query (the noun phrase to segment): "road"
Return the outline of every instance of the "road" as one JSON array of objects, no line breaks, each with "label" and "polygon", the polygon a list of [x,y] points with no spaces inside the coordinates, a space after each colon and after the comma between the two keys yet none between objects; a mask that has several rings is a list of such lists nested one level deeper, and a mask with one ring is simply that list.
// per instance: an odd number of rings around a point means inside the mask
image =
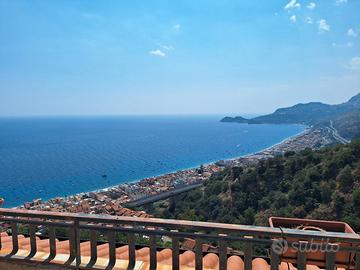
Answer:
[{"label": "road", "polygon": [[331,119],[330,121],[330,126],[328,127],[334,138],[338,141],[344,144],[346,144],[350,143],[350,141],[342,137],[338,132],[333,125],[333,121]]},{"label": "road", "polygon": [[155,195],[142,198],[129,202],[125,204],[125,207],[136,207],[152,203],[158,201],[163,200],[188,191],[198,188],[202,186],[203,185],[198,183],[196,184],[186,185],[186,186],[178,188],[165,192],[160,193]]}]

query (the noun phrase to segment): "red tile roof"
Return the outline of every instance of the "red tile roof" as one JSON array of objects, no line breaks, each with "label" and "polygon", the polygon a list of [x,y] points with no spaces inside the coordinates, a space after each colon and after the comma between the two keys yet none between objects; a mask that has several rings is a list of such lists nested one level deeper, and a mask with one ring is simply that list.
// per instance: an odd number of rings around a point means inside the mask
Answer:
[{"label": "red tile roof", "polygon": [[[164,249],[157,252],[158,269],[171,269],[172,259],[172,249]],[[195,252],[188,250],[181,254],[179,258],[181,269],[187,270],[194,269],[195,265]],[[150,255],[150,250],[148,247],[144,247],[136,250],[136,261],[142,262],[140,270],[145,270],[149,269]],[[203,256],[203,269],[210,270],[219,269],[219,258],[217,254],[213,253],[209,253]],[[244,270],[244,263],[242,257],[233,255],[227,259],[227,270]],[[1,244],[0,254],[5,254],[12,250],[12,237],[5,233],[1,233]],[[270,266],[266,260],[262,258],[255,258],[252,262],[252,266],[254,270],[270,270]],[[69,240],[61,241],[56,240],[56,244],[57,254],[69,255]],[[18,236],[20,252],[30,253],[30,239],[20,235]],[[98,258],[108,259],[109,253],[109,247],[108,243],[97,245],[97,252]],[[47,239],[42,240],[36,237],[38,253],[39,252],[49,253],[49,240]],[[116,258],[119,260],[128,260],[128,246],[127,245],[116,248]],[[84,242],[80,244],[81,256],[88,259],[91,254],[90,242]],[[293,265],[282,262],[279,267],[279,270],[297,270]],[[308,265],[306,270],[321,270],[316,266]],[[59,263],[64,262],[69,257],[65,257],[64,261],[58,261]]]}]

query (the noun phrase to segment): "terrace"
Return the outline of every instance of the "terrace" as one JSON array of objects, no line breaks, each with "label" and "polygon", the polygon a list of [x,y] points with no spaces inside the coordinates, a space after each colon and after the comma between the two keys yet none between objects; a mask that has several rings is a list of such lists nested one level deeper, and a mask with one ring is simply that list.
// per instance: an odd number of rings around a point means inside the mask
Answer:
[{"label": "terrace", "polygon": [[[3,229],[0,240],[0,270],[35,269],[136,269],[140,270],[155,269],[189,269],[250,270],[317,270],[321,269],[332,270],[338,268],[360,270],[360,238],[357,234],[345,232],[312,231],[288,228],[263,227],[201,222],[148,218],[107,216],[5,209],[0,209],[0,219]],[[184,248],[184,239],[192,239],[195,243],[194,248]],[[310,249],[315,252],[316,256],[310,255]],[[282,244],[280,251],[273,247],[278,247]],[[293,249],[299,245],[304,248]],[[286,246],[292,247],[286,252]],[[66,234],[59,234],[59,229]],[[234,245],[239,248],[231,249]]]}]

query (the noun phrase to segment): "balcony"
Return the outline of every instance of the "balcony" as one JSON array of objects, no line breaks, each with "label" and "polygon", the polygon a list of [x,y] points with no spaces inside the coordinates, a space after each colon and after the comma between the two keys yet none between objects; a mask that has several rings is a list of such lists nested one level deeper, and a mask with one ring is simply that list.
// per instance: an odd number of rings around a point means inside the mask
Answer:
[{"label": "balcony", "polygon": [[[148,218],[121,217],[18,210],[0,208],[1,235],[0,242],[0,270],[35,269],[136,269],[140,270],[155,269],[181,269],[188,270],[192,269],[247,270],[317,270],[321,269],[332,270],[338,268],[360,270],[360,238],[358,234],[341,232],[312,231],[287,228],[276,228],[202,222]],[[307,256],[314,250],[323,254],[319,261],[312,256]],[[339,262],[337,258],[340,253],[349,259]],[[289,250],[295,252],[295,256],[283,256]],[[190,241],[194,246],[184,244]]]}]

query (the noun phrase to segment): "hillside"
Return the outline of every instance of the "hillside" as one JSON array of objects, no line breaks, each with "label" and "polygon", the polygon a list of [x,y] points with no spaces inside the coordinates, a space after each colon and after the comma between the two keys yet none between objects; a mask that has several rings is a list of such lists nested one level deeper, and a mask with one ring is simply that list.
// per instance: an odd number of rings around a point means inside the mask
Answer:
[{"label": "hillside", "polygon": [[355,141],[350,144],[331,147],[316,151],[308,149],[298,153],[288,152],[283,156],[265,160],[256,165],[244,168],[238,167],[227,168],[223,172],[213,175],[204,185],[204,189],[198,189],[165,202],[158,204],[153,213],[157,216],[171,218],[223,222],[228,223],[266,225],[268,217],[275,216],[324,219],[329,220],[342,220],[351,224],[356,230],[360,232],[360,141]]},{"label": "hillside", "polygon": [[342,115],[334,120],[334,127],[339,131],[340,135],[346,138],[360,138],[360,109],[357,109]]},{"label": "hillside", "polygon": [[[330,105],[318,102],[314,102],[303,104],[298,104],[291,107],[278,109],[274,113],[249,119],[246,119],[240,116],[234,117],[226,117],[221,120],[223,122],[249,123],[250,124],[303,124],[313,126],[319,124],[329,124],[331,120],[336,122],[336,126],[340,134],[345,134],[347,138],[353,138],[358,137],[360,130],[360,125],[354,126],[351,124],[360,122],[359,114],[360,106],[360,93],[350,99],[348,102],[336,105]],[[352,121],[348,123],[347,120],[351,120]]]}]

